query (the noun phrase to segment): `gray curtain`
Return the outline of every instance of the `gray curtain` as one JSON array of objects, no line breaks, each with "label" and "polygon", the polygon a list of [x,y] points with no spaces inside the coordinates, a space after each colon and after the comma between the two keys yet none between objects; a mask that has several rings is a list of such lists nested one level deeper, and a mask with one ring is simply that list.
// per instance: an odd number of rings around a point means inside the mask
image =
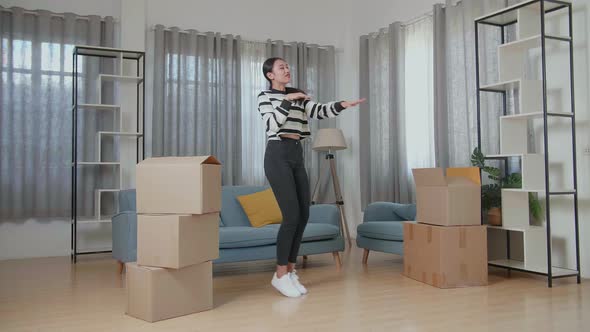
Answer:
[{"label": "gray curtain", "polygon": [[[266,140],[263,123],[258,112],[256,98],[260,91],[269,87],[262,74],[262,64],[268,57],[282,57],[289,63],[292,74],[292,86],[300,88],[309,93],[318,101],[333,101],[335,94],[335,56],[333,47],[269,39],[265,42],[247,41],[237,37],[212,33],[201,34],[196,31],[181,31],[177,28],[166,29],[159,24],[155,29],[155,48],[153,131],[153,156],[213,154],[220,158],[223,165],[223,185],[262,185],[266,183],[263,168],[263,159]],[[322,156],[312,151],[310,138],[304,145],[307,171],[313,186],[317,180]],[[335,124],[333,120],[311,121],[312,131]],[[326,193],[330,187],[322,186],[323,199],[331,199]]]},{"label": "gray curtain", "polygon": [[367,115],[360,117],[359,125],[360,143],[361,202],[363,209],[368,203],[376,201],[409,202],[411,198],[411,180],[406,173],[406,152],[404,110],[404,83],[405,79],[404,64],[404,39],[401,23],[397,22],[375,34],[360,37],[360,96],[369,96],[367,102],[361,105],[360,113]]},{"label": "gray curtain", "polygon": [[[112,17],[80,16],[70,13],[59,15],[46,11],[31,12],[15,7],[9,9],[0,7],[0,53],[2,57],[0,95],[0,219],[16,219],[32,217],[67,217],[70,213],[72,98],[72,57],[73,45],[114,46],[115,24]],[[81,160],[93,161],[96,132],[113,124],[111,119],[94,111],[79,113],[78,154]],[[112,173],[102,177],[103,170],[97,167],[84,167],[79,170],[79,215],[93,215],[93,189],[115,183]],[[101,70],[109,68],[109,64],[89,60],[80,62],[81,79],[94,76]],[[81,82],[79,102],[96,102],[95,87]]]},{"label": "gray curtain", "polygon": [[193,30],[181,31],[177,28],[166,29],[158,24],[155,28],[154,84],[152,134],[152,156],[161,156],[215,155],[223,164],[222,181],[224,185],[232,185],[241,183],[241,148],[240,65],[237,45],[240,37],[209,32],[204,34]]},{"label": "gray curtain", "polygon": [[[475,35],[474,20],[478,17],[519,1],[493,0],[484,1],[462,1],[455,4],[449,0],[445,6],[439,4],[434,6],[434,51],[435,113],[436,153],[437,165],[442,167],[470,165],[470,156],[477,143],[476,96]],[[481,93],[481,102],[482,151],[486,154],[494,154],[499,152],[499,117],[501,113],[501,98],[499,94]],[[497,82],[497,50],[501,37],[498,28],[480,25],[479,38],[480,86]],[[513,93],[509,93],[507,100],[509,108],[514,101]],[[514,32],[507,30],[507,38]]]},{"label": "gray curtain", "polygon": [[[328,102],[336,99],[335,76],[335,51],[333,46],[320,47],[314,44],[298,43],[298,49],[297,68],[299,68],[297,75],[296,86],[304,91],[311,96],[315,100],[321,102]],[[311,150],[315,132],[322,128],[335,128],[337,119],[325,119],[323,120],[310,120],[310,129],[313,135],[308,139],[304,140],[303,146],[306,166],[312,191],[315,185],[320,181],[318,187],[317,196],[318,202],[330,203],[335,202],[335,194],[333,188],[332,182],[325,158],[327,152],[318,152]],[[338,159],[338,153],[334,154]]]}]

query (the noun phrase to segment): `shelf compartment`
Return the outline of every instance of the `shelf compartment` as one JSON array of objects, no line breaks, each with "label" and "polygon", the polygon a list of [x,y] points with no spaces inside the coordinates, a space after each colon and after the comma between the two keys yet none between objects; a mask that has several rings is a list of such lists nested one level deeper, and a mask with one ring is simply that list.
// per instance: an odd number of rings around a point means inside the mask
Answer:
[{"label": "shelf compartment", "polygon": [[[546,276],[548,275],[546,267],[532,267],[528,266],[525,262],[514,260],[503,259],[501,260],[493,260],[488,262],[489,265],[492,266],[504,268],[509,268],[513,270],[532,273],[538,274]],[[556,278],[577,276],[578,272],[575,270],[567,269],[556,267],[552,267],[552,276]]]},{"label": "shelf compartment", "polygon": [[528,118],[500,118],[500,154],[526,154],[528,151]]},{"label": "shelf compartment", "polygon": [[[499,26],[503,26],[513,24],[519,22],[519,16],[521,20],[525,17],[521,14],[519,15],[519,11],[537,11],[537,17],[540,13],[539,0],[533,0],[510,6],[476,18],[475,21],[483,24],[487,24]],[[545,12],[547,13],[561,9],[566,8],[567,4],[562,4],[549,2],[545,2]]]},{"label": "shelf compartment", "polygon": [[530,221],[529,202],[529,193],[533,192],[536,193],[541,193],[541,191],[537,191],[518,189],[502,189],[501,192],[502,214],[502,226],[507,228],[528,229],[531,225]]},{"label": "shelf compartment", "polygon": [[[525,74],[524,69],[529,58],[528,54],[530,49],[534,49],[541,48],[542,35],[539,32],[538,34],[514,41],[500,45],[498,48],[498,57],[499,81],[514,81],[526,77]],[[571,42],[571,38],[569,37],[545,35],[545,39]]]},{"label": "shelf compartment", "polygon": [[[502,116],[499,118],[504,119],[521,119],[526,118],[528,119],[543,118],[544,114],[543,112],[533,112],[529,113],[525,113],[517,114]],[[573,113],[561,112],[548,112],[547,115],[549,117],[564,117],[573,118]]]},{"label": "shelf compartment", "polygon": [[542,110],[542,80],[530,80],[514,79],[493,84],[486,85],[480,88],[480,91],[502,93],[513,90],[518,90],[519,92],[518,96],[519,100],[520,112],[523,114],[528,114]]},{"label": "shelf compartment", "polygon": [[99,104],[78,104],[77,107],[80,110],[86,109],[88,110],[93,109],[97,110],[101,110],[116,111],[120,109],[120,105]]},{"label": "shelf compartment", "polygon": [[522,189],[504,189],[507,190],[514,190],[532,192],[544,192],[545,186],[544,169],[545,171],[544,154],[507,154],[503,155],[491,155],[486,157],[486,159],[496,159],[517,158],[521,158],[521,163]]},{"label": "shelf compartment", "polygon": [[99,131],[98,134],[99,136],[103,135],[108,136],[140,136],[144,135],[142,133],[134,132],[123,132],[105,131]]},{"label": "shelf compartment", "polygon": [[77,162],[77,165],[82,166],[118,166],[122,163],[118,162]]},{"label": "shelf compartment", "polygon": [[137,76],[114,75],[110,74],[99,74],[98,78],[99,82],[108,81],[120,81],[135,82],[139,83],[143,81],[143,77]]},{"label": "shelf compartment", "polygon": [[78,218],[77,223],[80,224],[93,224],[110,223],[112,222],[111,218],[113,217],[111,216],[102,216],[101,219],[97,219],[96,217]]},{"label": "shelf compartment", "polygon": [[121,191],[120,189],[95,189],[95,219],[93,220],[103,220],[104,218],[101,214],[101,208],[102,194],[105,193],[117,193]]},{"label": "shelf compartment", "polygon": [[115,48],[104,47],[94,46],[76,45],[77,51],[77,55],[94,56],[103,57],[116,58],[122,56],[124,59],[137,60],[144,56],[144,52],[133,51]]},{"label": "shelf compartment", "polygon": [[533,226],[529,225],[519,226],[512,226],[504,225],[502,226],[488,226],[489,229],[523,233],[522,234],[523,242],[523,253],[524,263],[528,268],[535,269],[542,269],[546,264],[546,230],[544,226]]},{"label": "shelf compartment", "polygon": [[500,45],[498,48],[498,58],[499,82],[520,80],[526,78],[525,73],[526,64],[528,60],[528,49],[541,48],[541,36],[539,35],[534,36],[523,39]]},{"label": "shelf compartment", "polygon": [[126,132],[106,131],[98,131],[97,134],[96,138],[97,146],[97,154],[96,158],[100,163],[102,159],[101,153],[102,141],[102,137],[105,136],[113,136],[134,137],[143,137],[143,133],[133,132]]}]

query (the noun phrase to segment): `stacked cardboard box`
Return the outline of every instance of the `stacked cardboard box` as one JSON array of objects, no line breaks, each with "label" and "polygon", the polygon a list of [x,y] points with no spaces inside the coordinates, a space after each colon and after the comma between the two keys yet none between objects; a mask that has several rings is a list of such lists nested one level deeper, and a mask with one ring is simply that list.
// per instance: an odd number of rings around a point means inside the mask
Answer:
[{"label": "stacked cardboard box", "polygon": [[207,310],[213,308],[212,279],[212,260],[219,257],[219,213],[221,205],[221,164],[211,155],[201,157],[168,157],[147,159],[138,164],[136,170],[136,185],[138,220],[137,225],[137,263],[127,263],[127,314],[151,322]]},{"label": "stacked cardboard box", "polygon": [[485,226],[481,226],[481,186],[479,168],[469,168],[448,168],[445,178],[442,168],[414,169],[413,173],[416,186],[417,214],[417,222],[405,222],[404,227],[404,276],[441,288],[487,285],[487,236]]}]

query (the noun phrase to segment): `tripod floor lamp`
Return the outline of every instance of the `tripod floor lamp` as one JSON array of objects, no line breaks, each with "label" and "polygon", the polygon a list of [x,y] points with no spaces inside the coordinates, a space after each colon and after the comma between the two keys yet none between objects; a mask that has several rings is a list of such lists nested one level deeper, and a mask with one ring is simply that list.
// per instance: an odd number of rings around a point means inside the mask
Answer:
[{"label": "tripod floor lamp", "polygon": [[312,204],[317,204],[317,190],[320,183],[322,174],[325,172],[325,167],[329,167],[332,179],[336,201],[340,213],[341,233],[344,229],[350,248],[352,244],[344,211],[344,203],[337,173],[335,160],[334,151],[347,149],[347,146],[342,131],[336,128],[325,128],[317,131],[313,142],[312,149],[316,151],[323,151],[327,152],[326,156],[321,168],[312,196]]}]

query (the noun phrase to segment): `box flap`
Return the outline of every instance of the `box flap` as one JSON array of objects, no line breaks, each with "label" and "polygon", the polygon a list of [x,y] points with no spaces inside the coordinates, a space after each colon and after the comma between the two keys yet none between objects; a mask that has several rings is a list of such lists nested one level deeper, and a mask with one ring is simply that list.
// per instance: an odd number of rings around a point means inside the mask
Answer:
[{"label": "box flap", "polygon": [[461,177],[449,177],[447,178],[448,186],[451,187],[480,187],[476,184],[471,180],[467,178]]},{"label": "box flap", "polygon": [[172,164],[177,165],[204,164],[209,164],[222,165],[214,156],[199,156],[177,157],[159,157],[149,158],[142,161],[137,166],[146,165],[151,165],[155,164],[170,165]]},{"label": "box flap", "polygon": [[480,171],[478,167],[465,167],[461,168],[448,168],[446,173],[447,177],[448,184],[465,184],[465,179],[472,183],[472,184],[481,185]]},{"label": "box flap", "polygon": [[416,186],[446,186],[447,184],[442,168],[423,168],[421,169],[414,169],[412,170]]},{"label": "box flap", "polygon": [[200,163],[204,164],[208,164],[221,165],[221,163],[213,156],[205,156],[206,158]]}]

